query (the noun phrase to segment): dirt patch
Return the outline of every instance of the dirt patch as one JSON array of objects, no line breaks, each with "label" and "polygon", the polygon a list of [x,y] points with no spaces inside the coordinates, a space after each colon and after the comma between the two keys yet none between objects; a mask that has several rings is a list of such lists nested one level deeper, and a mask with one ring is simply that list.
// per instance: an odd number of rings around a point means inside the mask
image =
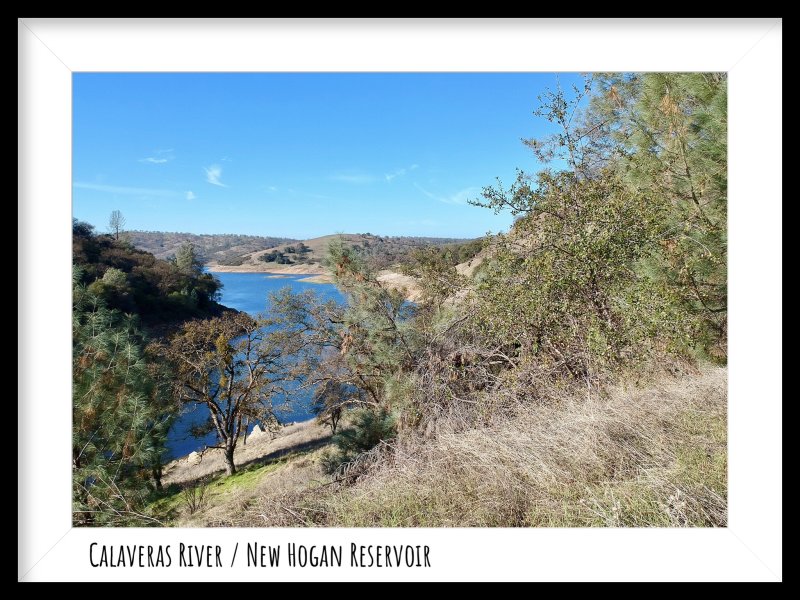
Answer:
[{"label": "dirt patch", "polygon": [[208,268],[211,273],[217,272],[226,273],[263,273],[279,275],[321,275],[325,274],[325,268],[318,264],[304,265],[277,265],[274,263],[266,263],[260,260],[259,263],[243,263],[242,265],[234,266],[209,263]]},{"label": "dirt patch", "polygon": [[418,302],[422,295],[422,291],[418,280],[414,277],[390,271],[383,271],[378,275],[377,279],[388,287],[395,290],[404,291],[407,299],[412,302]]},{"label": "dirt patch", "polygon": [[300,282],[312,283],[323,284],[333,284],[334,282],[330,275],[316,275],[297,280]]},{"label": "dirt patch", "polygon": [[[266,432],[254,437],[249,437],[246,444],[240,439],[235,454],[235,465],[242,467],[290,453],[320,447],[330,440],[330,430],[312,419],[284,427],[276,434],[272,435]],[[224,464],[222,451],[218,449],[211,449],[204,452],[199,463],[191,464],[188,455],[172,461],[164,467],[162,480],[165,486],[188,483],[209,475],[224,472]]]},{"label": "dirt patch", "polygon": [[477,268],[481,265],[484,260],[484,256],[478,255],[466,262],[456,265],[456,271],[460,274],[467,277],[472,277]]}]

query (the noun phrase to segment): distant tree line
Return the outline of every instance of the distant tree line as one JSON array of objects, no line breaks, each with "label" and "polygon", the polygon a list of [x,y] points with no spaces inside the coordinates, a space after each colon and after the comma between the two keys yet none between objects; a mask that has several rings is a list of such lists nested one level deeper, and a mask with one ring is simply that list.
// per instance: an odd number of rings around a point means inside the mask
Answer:
[{"label": "distant tree line", "polygon": [[284,246],[281,250],[275,250],[265,253],[260,256],[260,260],[267,262],[273,262],[277,264],[291,264],[308,261],[307,256],[312,249],[302,242],[292,245]]},{"label": "distant tree line", "polygon": [[167,258],[173,255],[182,244],[191,243],[209,261],[214,261],[220,264],[230,264],[231,261],[250,253],[296,241],[289,238],[265,236],[254,236],[235,234],[197,234],[173,232],[160,232],[131,230],[125,233],[133,246],[153,254],[158,258]]},{"label": "distant tree line", "polygon": [[458,258],[458,262],[463,262],[471,257],[480,250],[481,243],[477,241],[448,238],[433,238],[406,236],[372,236],[367,238],[361,243],[355,245],[363,258],[369,262],[372,267],[378,270],[391,268],[412,260],[413,254],[424,249],[437,248],[441,249],[450,248],[449,258]]}]

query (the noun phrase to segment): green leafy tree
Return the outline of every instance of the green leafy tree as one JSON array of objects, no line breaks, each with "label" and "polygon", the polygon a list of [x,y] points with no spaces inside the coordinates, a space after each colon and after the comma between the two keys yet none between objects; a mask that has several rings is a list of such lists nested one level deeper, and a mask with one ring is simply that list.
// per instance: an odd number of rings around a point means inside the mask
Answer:
[{"label": "green leafy tree", "polygon": [[512,232],[498,239],[494,266],[480,283],[480,320],[485,331],[498,340],[512,341],[526,353],[534,354],[555,369],[583,379],[599,368],[646,353],[652,339],[658,337],[680,338],[686,327],[667,296],[663,296],[650,280],[637,274],[633,266],[656,246],[663,233],[663,207],[644,196],[633,194],[612,172],[604,171],[591,179],[579,178],[572,172],[542,172],[534,185],[523,174],[509,191],[493,188],[485,190],[486,206],[511,208],[525,217],[518,220]]},{"label": "green leafy tree", "polygon": [[181,245],[176,252],[175,259],[175,263],[180,273],[187,276],[196,276],[202,273],[203,262],[194,244],[187,242]]},{"label": "green leafy tree", "polygon": [[723,359],[726,345],[726,223],[727,206],[726,121],[726,76],[712,73],[653,73],[637,75],[605,75],[591,79],[567,92],[559,88],[544,93],[536,113],[557,127],[550,137],[525,141],[541,161],[555,166],[533,178],[521,172],[509,191],[500,186],[485,189],[480,205],[509,210],[519,218],[509,236],[500,236],[496,263],[499,268],[484,280],[485,328],[501,330],[535,352],[549,352],[571,369],[584,373],[595,359],[623,360],[648,353],[651,347],[682,352],[690,345]]},{"label": "green leafy tree", "polygon": [[537,113],[559,127],[556,133],[543,139],[525,140],[542,162],[566,166],[579,178],[593,178],[610,169],[628,187],[631,193],[663,207],[660,236],[655,247],[638,261],[635,268],[639,274],[650,278],[662,288],[662,293],[676,298],[694,324],[693,336],[695,349],[723,362],[727,351],[727,75],[719,73],[644,73],[640,74],[603,74],[586,79],[585,85],[566,93],[560,89],[547,92]]},{"label": "green leafy tree", "polygon": [[[697,334],[697,319],[681,305],[682,287],[667,282],[668,276],[656,277],[646,264],[662,264],[672,246],[676,220],[681,220],[682,210],[664,197],[662,188],[636,181],[632,150],[626,149],[622,141],[636,138],[622,132],[627,107],[635,106],[638,100],[618,101],[625,110],[605,114],[598,108],[583,113],[581,106],[595,92],[591,79],[568,93],[560,89],[546,93],[536,113],[557,126],[557,132],[546,139],[526,141],[541,161],[549,161],[558,168],[542,170],[535,178],[520,171],[514,184],[507,191],[500,185],[484,189],[483,200],[474,203],[497,210],[508,209],[518,218],[510,234],[498,237],[494,268],[485,275],[480,287],[481,326],[495,338],[511,340],[524,352],[538,356],[540,363],[554,372],[563,371],[580,378],[591,377],[604,367],[648,356],[656,349],[682,353]],[[651,182],[660,179],[652,168],[644,179]],[[674,264],[668,271],[681,272]]]}]

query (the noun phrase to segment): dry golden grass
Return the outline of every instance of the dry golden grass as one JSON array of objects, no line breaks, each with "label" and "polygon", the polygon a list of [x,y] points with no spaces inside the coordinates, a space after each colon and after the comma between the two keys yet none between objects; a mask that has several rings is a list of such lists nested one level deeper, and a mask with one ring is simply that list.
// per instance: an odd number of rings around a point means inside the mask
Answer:
[{"label": "dry golden grass", "polygon": [[422,295],[422,290],[418,279],[409,275],[405,275],[389,270],[383,270],[377,275],[377,280],[389,289],[395,290],[403,292],[406,298],[412,302],[418,302]]},{"label": "dry golden grass", "polygon": [[662,378],[646,389],[614,388],[604,395],[574,397],[551,405],[520,405],[513,415],[482,428],[456,432],[440,428],[435,439],[409,438],[387,451],[354,486],[316,485],[310,490],[294,485],[268,490],[255,504],[232,516],[226,524],[260,526],[576,526],[643,527],[727,526],[727,369],[708,367],[697,374]]},{"label": "dry golden grass", "polygon": [[285,243],[274,247],[256,251],[244,255],[244,262],[237,266],[229,266],[213,263],[209,265],[211,271],[224,272],[263,272],[293,274],[326,275],[327,271],[321,264],[321,260],[327,253],[329,244],[334,240],[342,239],[350,243],[361,243],[366,239],[364,235],[358,234],[333,234],[305,240],[302,242],[311,249],[307,258],[316,262],[287,265],[272,263],[267,263],[261,260],[261,256],[271,251],[280,250],[294,243]]}]

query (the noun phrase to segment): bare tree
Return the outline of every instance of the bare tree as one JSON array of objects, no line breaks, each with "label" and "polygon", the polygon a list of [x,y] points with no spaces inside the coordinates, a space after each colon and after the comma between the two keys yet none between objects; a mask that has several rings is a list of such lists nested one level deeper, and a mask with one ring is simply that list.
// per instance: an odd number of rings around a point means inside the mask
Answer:
[{"label": "bare tree", "polygon": [[110,231],[114,234],[116,240],[119,240],[120,235],[124,230],[126,220],[122,213],[118,210],[113,210],[110,216],[108,226]]}]

